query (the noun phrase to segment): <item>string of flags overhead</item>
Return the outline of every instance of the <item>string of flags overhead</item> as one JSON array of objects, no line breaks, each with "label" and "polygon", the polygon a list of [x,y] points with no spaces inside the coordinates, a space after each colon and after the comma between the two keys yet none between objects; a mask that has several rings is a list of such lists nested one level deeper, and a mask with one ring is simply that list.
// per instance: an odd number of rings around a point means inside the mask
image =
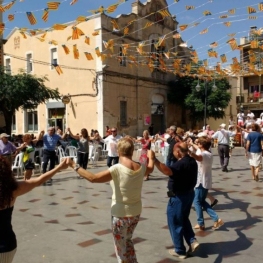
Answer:
[{"label": "string of flags overhead", "polygon": [[[183,67],[183,73],[180,73],[181,67],[181,61],[177,58],[178,52],[163,51],[161,57],[146,51],[145,47],[149,44],[149,39],[138,43],[121,45],[123,56],[127,56],[130,66],[147,65],[151,71],[156,67],[154,61],[158,60],[160,70],[171,72],[178,74],[190,74],[192,65],[188,64]],[[79,59],[82,52],[89,61],[94,59],[92,52],[80,51],[77,44],[62,44],[55,39],[46,39],[47,33],[54,30],[63,30],[70,26],[58,23],[45,30],[41,29],[30,29],[25,27],[19,29],[20,33],[24,39],[31,37],[36,37],[40,42],[48,41],[49,44],[56,45],[61,45],[66,55],[73,53],[74,59]],[[78,25],[88,20],[86,16],[77,17],[74,26],[70,25],[72,30],[71,34],[66,40],[77,40],[83,37],[83,43],[90,46],[91,36],[95,37],[101,34],[104,35],[100,30],[94,30],[89,37]],[[107,58],[113,58],[119,60],[123,59],[118,53],[114,53],[115,47],[121,46],[113,39],[107,40],[103,40],[104,51],[97,47],[95,49],[95,54],[103,60]],[[227,54],[218,54],[217,50],[219,43],[215,41],[209,45],[207,52],[208,59],[203,60],[198,73],[205,72],[206,75],[208,70],[204,70],[203,66],[208,68],[210,58],[220,59],[220,64],[228,63]],[[159,37],[154,44],[156,51],[161,47],[165,47],[166,39],[171,38],[180,40],[182,32],[193,27],[199,26],[200,22],[186,24],[179,24],[178,27],[181,32],[179,33],[176,31],[169,35],[164,35]],[[57,11],[63,2],[68,2],[72,5],[76,4],[79,0],[65,0],[61,1],[53,1],[47,2],[45,7],[41,11],[43,12],[41,18],[44,22],[48,22],[50,12]],[[128,22],[125,26],[121,28],[117,19],[112,18],[110,21],[112,26],[112,31],[122,32],[117,38],[122,38],[132,34],[131,25],[140,19]],[[116,11],[119,5],[129,0],[119,0],[118,2],[113,3],[106,7],[101,6],[93,10],[87,10],[92,14],[97,14],[101,13],[110,14]],[[248,15],[247,20],[258,19],[258,13],[263,11],[263,2],[258,3],[257,9],[253,6],[247,6],[246,11]],[[224,43],[230,46],[231,51],[240,49],[235,38],[236,32],[228,36],[231,38]],[[27,11],[25,13],[30,25],[36,25],[38,21],[34,11]],[[144,16],[146,17],[157,13],[160,14],[163,20],[172,16],[167,7],[163,9]],[[231,19],[237,12],[237,8],[229,9],[225,14],[218,16],[219,19]],[[13,0],[6,4],[0,5],[0,12],[4,13],[10,10],[18,0]],[[232,60],[231,69],[235,73],[242,69],[242,67],[235,56]],[[196,50],[191,50],[191,59],[194,64],[200,63],[198,54]],[[251,43],[251,49],[261,48],[263,51],[263,46],[258,40],[253,40]],[[139,30],[143,30],[155,25],[156,22],[146,21]],[[6,15],[9,22],[15,21],[16,12]],[[201,13],[204,17],[217,15],[213,14],[208,9]],[[218,63],[215,68],[218,73],[226,74]],[[185,8],[187,11],[199,9],[192,5],[186,5]],[[199,32],[199,36],[209,33],[209,27]],[[6,28],[4,22],[0,26],[0,34],[2,34]],[[255,54],[249,54],[250,64],[255,60]],[[230,27],[233,21],[222,22],[226,27]],[[64,73],[57,64],[56,69],[59,75]],[[128,53],[132,52],[140,55],[140,61],[133,55]],[[254,32],[255,34],[262,35],[262,29]],[[253,73],[256,69],[251,65],[249,66]],[[180,0],[174,0],[176,4]]]}]

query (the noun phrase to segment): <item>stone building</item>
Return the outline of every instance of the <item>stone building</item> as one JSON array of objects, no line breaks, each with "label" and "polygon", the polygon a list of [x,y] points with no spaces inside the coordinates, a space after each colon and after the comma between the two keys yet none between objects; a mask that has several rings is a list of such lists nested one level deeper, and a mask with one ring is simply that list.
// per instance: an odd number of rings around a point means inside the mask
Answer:
[{"label": "stone building", "polygon": [[[171,68],[167,68],[165,53],[172,53],[183,61],[189,58],[189,49],[181,46],[182,39],[173,37],[177,32],[177,20],[169,14],[166,0],[149,0],[145,3],[136,0],[132,5],[132,12],[113,18],[102,12],[87,18],[79,24],[74,21],[63,25],[63,30],[56,30],[59,25],[54,25],[52,29],[44,32],[38,31],[30,35],[30,31],[24,32],[17,28],[9,34],[5,48],[4,62],[7,70],[15,75],[20,69],[38,76],[46,76],[50,80],[45,84],[51,88],[58,88],[60,92],[69,103],[65,105],[62,101],[51,101],[39,106],[33,111],[19,111],[15,114],[13,122],[13,133],[37,133],[50,125],[59,126],[63,129],[70,127],[76,134],[81,128],[98,129],[100,133],[104,133],[105,126],[116,126],[121,134],[139,135],[153,123],[155,132],[163,131],[167,126],[178,122],[177,108],[168,104],[167,99],[167,82],[175,78]],[[84,34],[75,39],[73,31],[76,26]],[[65,48],[68,48],[69,54],[65,54]],[[64,72],[59,75],[56,69]],[[166,13],[159,13],[163,9]]]}]

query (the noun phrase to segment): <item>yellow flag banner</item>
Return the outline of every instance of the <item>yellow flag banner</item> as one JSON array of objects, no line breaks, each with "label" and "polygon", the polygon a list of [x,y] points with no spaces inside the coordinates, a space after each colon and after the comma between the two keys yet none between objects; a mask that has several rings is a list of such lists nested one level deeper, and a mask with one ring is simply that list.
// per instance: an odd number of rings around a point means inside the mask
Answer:
[{"label": "yellow flag banner", "polygon": [[68,55],[70,52],[69,48],[65,45],[62,45],[63,48],[66,55]]},{"label": "yellow flag banner", "polygon": [[88,60],[93,60],[93,57],[91,53],[85,52],[84,53],[85,55]]},{"label": "yellow flag banner", "polygon": [[27,17],[31,25],[35,25],[37,22],[37,21],[33,13],[31,12],[26,12]]},{"label": "yellow flag banner", "polygon": [[49,15],[49,11],[48,10],[50,9],[46,8],[45,8],[43,12],[42,19],[45,23],[46,21],[47,23]]},{"label": "yellow flag banner", "polygon": [[8,17],[8,19],[10,22],[14,20],[15,16],[14,14],[9,14]]},{"label": "yellow flag banner", "polygon": [[111,20],[111,22],[113,26],[113,31],[115,31],[119,30],[119,28],[118,24],[116,20]]},{"label": "yellow flag banner", "polygon": [[195,6],[186,6],[186,10],[191,10],[195,9]]},{"label": "yellow flag banner", "polygon": [[236,50],[238,47],[236,40],[233,38],[227,41],[227,42],[231,47],[232,50]]},{"label": "yellow flag banner", "polygon": [[231,9],[227,11],[231,14],[235,14],[236,10],[237,9]]},{"label": "yellow flag banner", "polygon": [[252,7],[248,6],[247,9],[248,14],[255,13],[256,13],[256,9]]},{"label": "yellow flag banner", "polygon": [[90,38],[86,36],[85,39],[85,43],[88,45],[90,45]]},{"label": "yellow flag banner", "polygon": [[230,27],[231,26],[231,22],[225,22],[224,24],[225,26]]},{"label": "yellow flag banner", "polygon": [[96,47],[95,50],[96,55],[99,57],[101,56],[101,53],[99,47]]},{"label": "yellow flag banner", "polygon": [[58,74],[59,75],[63,74],[63,72],[61,68],[58,64],[55,64],[53,65],[55,69]]},{"label": "yellow flag banner", "polygon": [[259,46],[259,41],[257,40],[252,40],[250,44],[251,44],[251,48],[254,49],[258,48]]},{"label": "yellow flag banner", "polygon": [[53,28],[55,30],[65,30],[63,29],[67,28],[67,26],[63,24],[55,24],[50,28]]},{"label": "yellow flag banner", "polygon": [[259,11],[263,11],[263,2],[260,2],[258,5],[258,7]]},{"label": "yellow flag banner", "polygon": [[60,4],[60,2],[48,2],[47,5],[48,9],[51,10],[57,10]]},{"label": "yellow flag banner", "polygon": [[180,30],[183,31],[189,26],[186,24],[182,24],[184,25],[179,25]]},{"label": "yellow flag banner", "polygon": [[84,35],[84,32],[78,28],[76,27],[72,27],[72,31],[73,29],[72,34],[72,40],[80,39],[79,38],[79,37]]},{"label": "yellow flag banner", "polygon": [[223,55],[220,55],[221,62],[223,63],[227,63],[227,58],[225,54],[221,54]]},{"label": "yellow flag banner", "polygon": [[74,59],[79,59],[79,51],[78,51],[76,43],[75,45],[74,43],[73,48]]}]

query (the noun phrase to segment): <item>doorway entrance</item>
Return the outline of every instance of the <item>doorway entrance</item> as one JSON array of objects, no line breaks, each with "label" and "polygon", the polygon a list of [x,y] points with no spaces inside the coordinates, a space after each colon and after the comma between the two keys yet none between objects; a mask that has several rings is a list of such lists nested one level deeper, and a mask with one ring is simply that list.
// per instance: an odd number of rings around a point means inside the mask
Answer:
[{"label": "doorway entrance", "polygon": [[48,109],[48,123],[47,123],[49,127],[59,127],[64,133],[65,127],[65,108],[55,108],[53,109]]}]

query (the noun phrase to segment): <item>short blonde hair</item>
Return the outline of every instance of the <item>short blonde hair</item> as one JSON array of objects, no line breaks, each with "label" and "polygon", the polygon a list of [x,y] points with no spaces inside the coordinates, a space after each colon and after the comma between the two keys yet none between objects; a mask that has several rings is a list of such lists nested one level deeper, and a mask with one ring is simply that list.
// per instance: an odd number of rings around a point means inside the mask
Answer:
[{"label": "short blonde hair", "polygon": [[132,139],[125,137],[121,139],[120,139],[117,146],[118,152],[120,156],[132,157],[134,149],[134,144]]}]

